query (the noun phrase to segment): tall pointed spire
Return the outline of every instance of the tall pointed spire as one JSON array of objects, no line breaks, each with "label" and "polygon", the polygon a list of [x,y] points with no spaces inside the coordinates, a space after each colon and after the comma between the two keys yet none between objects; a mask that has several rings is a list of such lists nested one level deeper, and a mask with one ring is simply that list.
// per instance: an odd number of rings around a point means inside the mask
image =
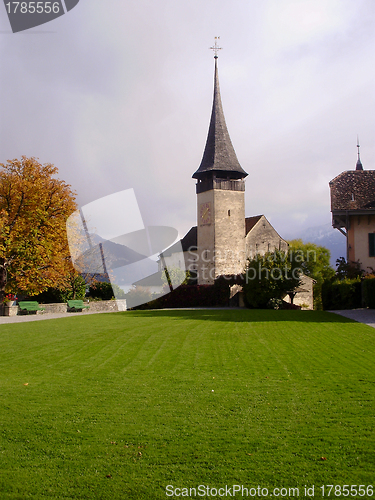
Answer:
[{"label": "tall pointed spire", "polygon": [[356,165],[356,170],[363,170],[363,167],[360,158],[360,149],[359,138],[357,135],[357,141],[358,155],[358,159]]},{"label": "tall pointed spire", "polygon": [[228,132],[223,111],[220,92],[217,63],[218,58],[217,53],[219,49],[215,40],[215,46],[211,48],[215,51],[214,93],[211,119],[206,144],[202,160],[200,166],[197,171],[193,174],[193,178],[200,179],[206,178],[211,173],[215,173],[220,176],[225,176],[225,174],[233,179],[245,178],[248,175],[242,168],[239,163]]}]

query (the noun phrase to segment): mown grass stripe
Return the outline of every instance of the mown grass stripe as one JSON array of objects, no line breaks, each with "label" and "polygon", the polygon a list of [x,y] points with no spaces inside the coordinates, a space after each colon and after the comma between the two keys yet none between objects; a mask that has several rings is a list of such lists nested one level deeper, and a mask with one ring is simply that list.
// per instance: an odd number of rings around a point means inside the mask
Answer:
[{"label": "mown grass stripe", "polygon": [[374,329],[328,313],[288,311],[228,311],[149,311],[86,316],[34,323],[8,325],[0,330],[0,395],[2,407],[0,430],[0,498],[133,499],[165,498],[165,486],[170,483],[180,487],[207,484],[218,487],[227,484],[260,484],[266,487],[329,483],[364,484],[371,482],[375,471],[374,401],[375,397]]}]

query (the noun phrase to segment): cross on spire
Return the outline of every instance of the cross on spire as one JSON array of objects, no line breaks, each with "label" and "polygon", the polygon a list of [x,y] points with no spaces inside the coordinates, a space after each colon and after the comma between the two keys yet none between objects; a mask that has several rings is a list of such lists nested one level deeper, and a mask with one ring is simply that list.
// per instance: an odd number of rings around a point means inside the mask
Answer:
[{"label": "cross on spire", "polygon": [[218,57],[218,51],[221,50],[222,50],[222,48],[218,46],[218,40],[220,40],[220,37],[215,37],[215,42],[214,46],[210,47],[210,50],[213,50],[215,55],[214,56],[215,59],[219,58]]}]

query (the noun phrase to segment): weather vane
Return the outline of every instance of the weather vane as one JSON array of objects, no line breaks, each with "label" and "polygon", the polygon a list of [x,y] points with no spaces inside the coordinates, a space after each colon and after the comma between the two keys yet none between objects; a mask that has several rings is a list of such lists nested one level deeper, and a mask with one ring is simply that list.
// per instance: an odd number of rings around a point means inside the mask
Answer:
[{"label": "weather vane", "polygon": [[218,46],[218,40],[220,40],[220,37],[215,37],[215,42],[214,46],[210,47],[210,49],[214,51],[214,58],[217,59],[218,57],[218,51],[221,50],[222,50],[222,48]]}]

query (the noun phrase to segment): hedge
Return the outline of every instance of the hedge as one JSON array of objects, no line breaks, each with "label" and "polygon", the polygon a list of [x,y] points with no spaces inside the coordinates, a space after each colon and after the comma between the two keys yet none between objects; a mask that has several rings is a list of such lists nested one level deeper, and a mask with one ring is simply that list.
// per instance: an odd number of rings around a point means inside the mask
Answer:
[{"label": "hedge", "polygon": [[177,308],[200,307],[213,307],[228,306],[230,291],[229,284],[219,280],[213,285],[181,285],[170,293],[145,304],[136,307],[136,309],[150,309]]},{"label": "hedge", "polygon": [[367,278],[362,281],[362,295],[363,303],[364,307],[368,307],[372,309],[375,309],[375,278]]},{"label": "hedge", "polygon": [[362,307],[361,281],[358,279],[354,279],[350,280],[346,279],[341,281],[333,282],[324,282],[322,286],[322,301],[324,310],[349,309],[353,309]]}]

